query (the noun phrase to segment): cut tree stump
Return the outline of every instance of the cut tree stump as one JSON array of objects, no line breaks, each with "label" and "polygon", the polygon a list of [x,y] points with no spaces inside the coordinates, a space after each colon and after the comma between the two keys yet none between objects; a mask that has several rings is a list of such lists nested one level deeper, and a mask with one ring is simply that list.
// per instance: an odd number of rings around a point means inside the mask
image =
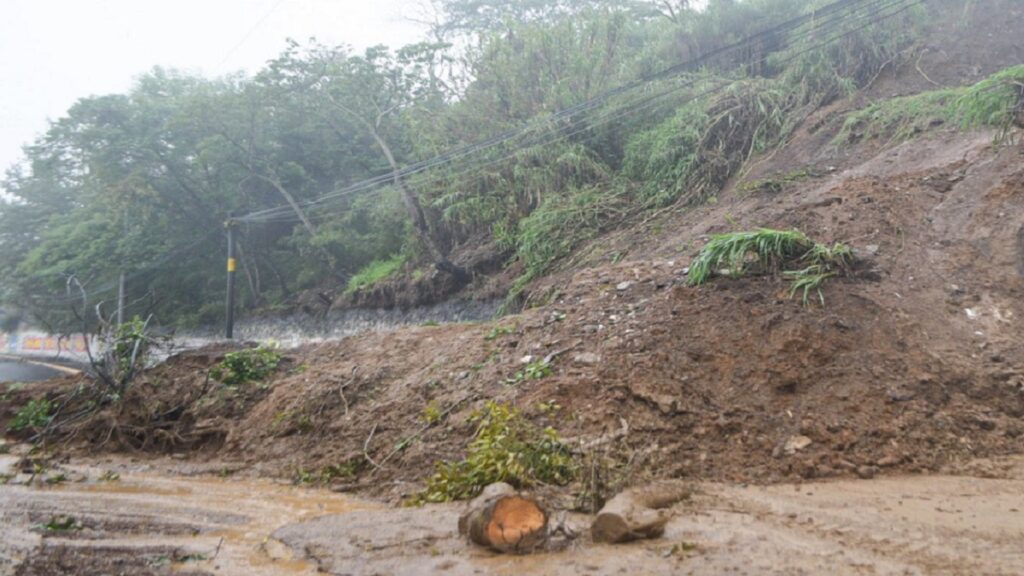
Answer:
[{"label": "cut tree stump", "polygon": [[471,502],[468,509],[459,519],[459,532],[476,544],[503,553],[525,553],[533,551],[544,545],[548,537],[548,514],[537,500],[520,494],[510,485],[503,483],[489,485],[476,499]]},{"label": "cut tree stump", "polygon": [[608,501],[598,514],[591,526],[591,532],[594,542],[603,543],[621,543],[635,540],[655,538],[662,536],[670,516],[665,509],[689,497],[692,491],[686,484],[679,482],[662,482],[648,486],[624,491]]}]

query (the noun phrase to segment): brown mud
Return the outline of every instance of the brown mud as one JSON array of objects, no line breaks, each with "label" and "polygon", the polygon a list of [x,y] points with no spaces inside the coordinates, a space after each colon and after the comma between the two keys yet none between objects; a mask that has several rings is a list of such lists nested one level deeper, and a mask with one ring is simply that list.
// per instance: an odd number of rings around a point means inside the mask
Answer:
[{"label": "brown mud", "polygon": [[[272,574],[547,574],[822,574],[1020,574],[1024,569],[1019,543],[1024,534],[1024,460],[1014,459],[976,464],[992,479],[973,476],[899,476],[873,481],[823,481],[760,487],[707,483],[699,485],[695,498],[676,507],[663,539],[618,546],[592,544],[586,531],[591,517],[574,513],[566,523],[580,534],[564,551],[526,556],[505,556],[470,547],[455,531],[461,505],[436,505],[419,509],[394,509],[321,490],[297,488],[267,481],[182,475],[194,471],[182,463],[162,461],[146,466],[118,460],[64,468],[78,480],[50,487],[0,486],[0,574],[36,575],[63,574],[217,574],[226,576]],[[75,529],[50,532],[40,526],[59,516],[74,518]],[[117,480],[99,481],[101,473],[118,469]]]}]

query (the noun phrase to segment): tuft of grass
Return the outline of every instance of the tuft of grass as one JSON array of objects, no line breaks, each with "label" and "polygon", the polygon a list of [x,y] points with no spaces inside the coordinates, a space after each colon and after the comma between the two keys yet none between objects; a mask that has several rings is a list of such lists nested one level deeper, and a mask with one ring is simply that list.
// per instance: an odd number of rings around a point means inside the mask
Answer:
[{"label": "tuft of grass", "polygon": [[489,401],[482,410],[474,414],[471,420],[478,423],[477,430],[469,446],[467,458],[458,462],[440,462],[434,475],[428,479],[426,489],[408,501],[412,505],[469,499],[478,495],[487,485],[497,482],[506,482],[521,488],[541,484],[565,485],[575,477],[577,465],[570,451],[561,441],[553,428],[540,429],[521,416],[518,411],[507,405]]},{"label": "tuft of grass", "polygon": [[384,260],[375,260],[363,268],[350,279],[345,290],[346,295],[352,294],[359,290],[372,286],[390,277],[400,270],[406,261],[406,255],[399,253],[388,259]]},{"label": "tuft of grass", "polygon": [[263,380],[276,370],[282,357],[272,345],[262,345],[256,348],[226,354],[223,361],[211,369],[210,373],[213,378],[229,386],[236,386],[251,382],[258,382]]},{"label": "tuft of grass", "polygon": [[790,297],[802,292],[804,305],[808,304],[811,292],[816,292],[824,306],[824,299],[821,288],[828,279],[848,271],[853,262],[853,252],[847,245],[839,243],[831,245],[815,243],[799,230],[783,231],[768,229],[760,229],[756,231],[715,235],[702,250],[690,268],[688,279],[689,285],[699,285],[707,282],[716,271],[724,268],[731,275],[735,277],[756,273],[781,273],[791,281]]},{"label": "tuft of grass", "polygon": [[766,271],[778,268],[784,261],[798,258],[813,247],[813,242],[804,234],[798,230],[786,231],[767,229],[761,229],[751,232],[740,232],[714,235],[691,265],[687,281],[692,285],[699,285],[705,283],[715,271],[725,267],[732,276],[742,276],[755,267],[759,267]]}]

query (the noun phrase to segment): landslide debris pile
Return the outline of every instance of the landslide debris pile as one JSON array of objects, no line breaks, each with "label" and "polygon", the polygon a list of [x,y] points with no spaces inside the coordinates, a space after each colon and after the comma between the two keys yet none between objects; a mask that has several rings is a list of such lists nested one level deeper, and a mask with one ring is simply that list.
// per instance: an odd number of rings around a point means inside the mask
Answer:
[{"label": "landslide debris pile", "polygon": [[[915,64],[881,76],[871,90],[810,115],[782,147],[755,158],[710,204],[658,213],[621,232],[604,235],[579,251],[573,267],[529,286],[531,309],[487,323],[429,326],[367,334],[290,351],[271,377],[230,386],[209,377],[226,350],[185,353],[146,373],[118,405],[104,409],[61,439],[90,449],[180,452],[266,474],[406,497],[416,494],[441,461],[461,461],[478,428],[474,415],[488,402],[511,405],[540,429],[551,427],[578,460],[581,472],[572,490],[583,495],[597,483],[623,483],[642,476],[761,482],[897,471],[917,472],[964,466],[973,459],[1024,452],[1024,349],[1019,322],[1024,315],[1024,156],[1018,127],[969,128],[947,121],[857,127],[851,140],[849,120],[872,105],[863,98],[883,96],[890,86],[920,82],[918,67],[942,66],[940,54],[930,51]],[[761,228],[797,230],[825,246],[848,245],[856,264],[821,285],[822,299],[794,297],[789,279],[770,270],[744,276],[717,275],[698,287],[688,283],[691,262],[715,235]],[[1016,61],[1014,42],[1000,37],[988,43],[968,43],[971,53],[947,55],[952,71],[972,60]],[[930,38],[931,45],[963,33],[955,27]],[[27,400],[29,391],[12,392],[14,401]]]}]

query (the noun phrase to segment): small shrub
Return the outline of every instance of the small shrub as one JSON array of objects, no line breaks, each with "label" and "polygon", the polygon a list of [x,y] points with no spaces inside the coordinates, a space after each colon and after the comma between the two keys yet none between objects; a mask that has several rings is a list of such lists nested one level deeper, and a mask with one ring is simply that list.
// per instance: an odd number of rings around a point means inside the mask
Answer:
[{"label": "small shrub", "polygon": [[540,429],[525,419],[512,407],[491,401],[472,418],[480,424],[469,447],[466,459],[459,462],[442,462],[438,464],[436,473],[428,479],[426,490],[414,497],[409,503],[416,505],[431,502],[443,502],[473,498],[487,485],[497,482],[506,482],[521,488],[541,483],[546,484],[565,485],[574,478],[577,466],[572,455],[553,428]]},{"label": "small shrub", "polygon": [[52,418],[53,405],[48,399],[36,399],[31,400],[18,411],[8,425],[8,429],[16,432],[31,429],[40,429],[46,426]]},{"label": "small shrub", "polygon": [[280,363],[281,356],[273,346],[261,346],[256,348],[228,353],[223,361],[213,368],[210,373],[213,378],[229,386],[235,386],[251,382],[261,381],[274,372]]},{"label": "small shrub", "polygon": [[824,299],[820,288],[827,279],[848,271],[853,261],[852,249],[840,242],[830,246],[813,242],[799,230],[785,231],[761,229],[757,231],[715,235],[702,250],[690,268],[688,279],[689,285],[699,285],[707,282],[715,271],[723,267],[733,276],[741,276],[756,272],[765,273],[780,273],[791,281],[790,297],[802,291],[804,304],[809,303],[809,296],[812,291],[817,292],[823,305]]}]

